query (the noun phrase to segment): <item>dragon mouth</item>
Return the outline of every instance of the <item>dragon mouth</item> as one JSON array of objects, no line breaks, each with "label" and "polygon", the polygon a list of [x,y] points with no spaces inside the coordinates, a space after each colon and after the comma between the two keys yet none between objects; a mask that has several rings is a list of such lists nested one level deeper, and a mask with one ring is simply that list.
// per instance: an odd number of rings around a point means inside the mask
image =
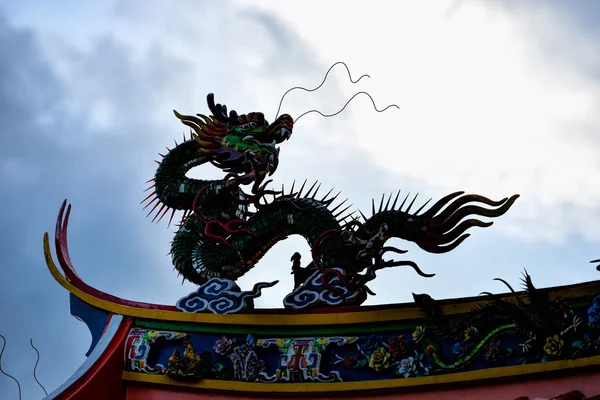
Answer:
[{"label": "dragon mouth", "polygon": [[286,127],[281,127],[279,134],[285,140],[289,139],[290,138],[292,134],[292,130]]}]

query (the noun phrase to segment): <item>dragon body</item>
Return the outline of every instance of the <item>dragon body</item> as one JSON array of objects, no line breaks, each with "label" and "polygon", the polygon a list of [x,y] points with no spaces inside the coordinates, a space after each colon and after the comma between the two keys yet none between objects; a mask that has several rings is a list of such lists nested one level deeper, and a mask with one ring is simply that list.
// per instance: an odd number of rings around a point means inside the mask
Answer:
[{"label": "dragon body", "polygon": [[443,369],[452,369],[463,366],[473,359],[483,347],[487,344],[494,338],[503,333],[513,331],[517,325],[514,323],[510,323],[499,326],[487,334],[466,354],[457,358],[454,362],[450,363],[445,362],[442,357],[438,354],[437,349],[433,350],[432,356],[437,365]]},{"label": "dragon body", "polygon": [[[375,271],[382,268],[403,265],[411,266],[423,276],[427,276],[411,261],[383,261],[385,252],[405,253],[395,248],[384,245],[388,239],[398,238],[414,242],[427,252],[440,253],[450,251],[470,235],[464,232],[472,226],[486,227],[492,223],[466,218],[473,215],[496,217],[506,213],[519,195],[496,202],[477,195],[467,195],[457,192],[443,198],[422,213],[410,211],[413,201],[404,209],[405,201],[397,208],[398,194],[390,207],[391,195],[384,208],[382,199],[379,209],[360,221],[341,204],[334,206],[335,196],[317,197],[318,187],[312,186],[303,195],[305,184],[296,193],[293,186],[289,192],[265,189],[270,182],[267,178],[275,172],[279,161],[279,145],[291,137],[294,120],[285,113],[269,125],[262,113],[237,114],[234,110],[227,114],[227,106],[214,103],[213,94],[208,94],[208,105],[212,115],[185,116],[175,112],[176,116],[191,129],[192,137],[170,149],[158,164],[152,187],[154,191],[145,199],[159,221],[172,209],[171,221],[176,210],[184,212],[171,248],[173,264],[186,280],[201,285],[213,278],[237,279],[253,267],[273,245],[291,235],[302,235],[312,249],[311,268],[322,271],[324,288],[336,276],[343,286],[366,289],[365,283],[375,277]],[[192,179],[186,175],[193,168],[208,162],[227,173],[223,179],[213,180]]]},{"label": "dragon body", "polygon": [[464,366],[469,362],[487,345],[500,336],[518,333],[530,339],[520,344],[523,354],[533,351],[534,354],[544,354],[545,340],[556,335],[562,338],[573,334],[583,321],[571,309],[563,299],[550,300],[547,291],[538,289],[534,286],[530,275],[525,271],[522,280],[524,292],[519,295],[505,280],[498,278],[494,279],[505,284],[514,296],[503,298],[487,292],[481,293],[488,296],[488,300],[480,303],[469,312],[459,317],[446,314],[442,305],[427,294],[413,294],[415,303],[429,323],[428,332],[463,345],[466,351],[450,363],[444,360],[444,356],[439,351],[439,347],[432,338],[422,341],[425,347],[430,346],[430,352],[437,365],[445,370]]}]

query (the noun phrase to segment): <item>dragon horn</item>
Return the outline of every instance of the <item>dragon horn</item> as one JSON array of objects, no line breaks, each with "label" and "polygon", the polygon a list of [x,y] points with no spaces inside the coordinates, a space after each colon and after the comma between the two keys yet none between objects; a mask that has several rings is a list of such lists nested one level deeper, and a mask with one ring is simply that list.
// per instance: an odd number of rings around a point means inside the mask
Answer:
[{"label": "dragon horn", "polygon": [[229,122],[227,114],[227,110],[226,106],[219,104],[215,104],[214,97],[214,93],[209,93],[207,96],[207,102],[209,109],[215,118],[220,121],[225,123]]}]

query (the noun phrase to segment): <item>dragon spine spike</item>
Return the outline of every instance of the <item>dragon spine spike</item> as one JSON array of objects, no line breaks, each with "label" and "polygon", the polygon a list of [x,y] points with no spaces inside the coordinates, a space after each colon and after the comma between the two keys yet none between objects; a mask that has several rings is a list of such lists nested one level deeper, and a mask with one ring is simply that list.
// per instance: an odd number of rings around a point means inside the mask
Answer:
[{"label": "dragon spine spike", "polygon": [[375,215],[376,213],[375,205],[374,200],[374,198],[372,198],[372,215]]},{"label": "dragon spine spike", "polygon": [[174,140],[175,147],[179,146],[178,145],[177,141],[174,139]]},{"label": "dragon spine spike", "polygon": [[152,178],[150,179],[144,183],[147,183],[145,184],[152,182],[156,180],[156,178]]},{"label": "dragon spine spike", "polygon": [[336,200],[341,193],[341,191],[339,192],[332,198],[328,199],[326,204],[329,206],[330,205]]},{"label": "dragon spine spike", "polygon": [[425,202],[420,208],[419,206],[419,209],[413,213],[414,216],[418,216],[422,209],[424,209],[427,204],[431,201],[431,198]]},{"label": "dragon spine spike", "polygon": [[365,222],[367,221],[367,218],[366,217],[360,209],[358,211],[362,217]]},{"label": "dragon spine spike", "polygon": [[345,202],[349,200],[347,199],[345,199],[334,208],[331,211],[332,213],[336,211],[339,208],[345,203],[347,203]]},{"label": "dragon spine spike", "polygon": [[338,218],[338,220],[340,223],[345,222],[349,217],[351,220],[355,211],[351,211],[353,212],[350,212],[341,217]]},{"label": "dragon spine spike", "polygon": [[168,153],[169,152],[171,151],[171,149],[165,146],[165,147]]},{"label": "dragon spine spike", "polygon": [[339,224],[345,226],[349,221],[346,219],[350,216],[349,214],[343,217],[344,218],[339,218],[337,221]]},{"label": "dragon spine spike", "polygon": [[395,198],[391,208],[393,210],[397,209],[394,207],[396,207],[397,201],[401,192],[401,190],[398,190],[398,191]]},{"label": "dragon spine spike", "polygon": [[155,197],[151,199],[146,203],[142,209],[143,210],[144,210],[154,203],[155,202],[159,200],[158,197],[155,196]]},{"label": "dragon spine spike", "polygon": [[399,207],[399,210],[403,210],[402,209],[406,201],[410,195],[410,191],[406,196],[405,198]]},{"label": "dragon spine spike", "polygon": [[144,192],[146,192],[151,189],[155,188],[155,184],[152,185],[148,187],[148,188],[143,191]]},{"label": "dragon spine spike", "polygon": [[[338,220],[340,223],[344,222],[349,218],[351,218],[355,220],[357,218],[354,218],[354,213],[357,211],[353,211],[343,216],[345,217],[338,218]],[[352,205],[348,206],[351,207]]]},{"label": "dragon spine spike", "polygon": [[[150,214],[161,204],[160,200],[159,202],[157,202],[154,206],[148,213],[146,216],[146,218],[150,216]],[[148,206],[151,204],[146,205]]]},{"label": "dragon spine spike", "polygon": [[154,191],[151,193],[145,198],[139,203],[142,204],[146,201],[151,197],[155,195],[155,192]]},{"label": "dragon spine spike", "polygon": [[320,190],[321,184],[320,182],[316,189],[314,193],[311,198],[314,199],[315,199],[316,195],[317,195],[319,190]]},{"label": "dragon spine spike", "polygon": [[186,213],[185,211],[180,219],[179,223],[178,223],[175,225],[179,227],[179,228],[183,226],[187,218],[186,217]]},{"label": "dragon spine spike", "polygon": [[327,198],[331,193],[334,189],[333,186],[328,193],[327,191],[327,194],[319,201],[323,202],[326,202],[327,200]]},{"label": "dragon spine spike", "polygon": [[170,217],[169,220],[167,228],[169,228],[172,222],[176,212],[176,209],[172,209],[172,212]]},{"label": "dragon spine spike", "polygon": [[295,180],[294,180],[291,187],[289,195],[291,196],[293,193],[294,188],[295,184]]},{"label": "dragon spine spike", "polygon": [[[151,200],[153,201],[148,202],[143,208],[142,210],[144,210],[151,205],[156,201],[159,200],[158,197],[156,197]],[[159,202],[158,202],[157,205],[161,203]]]},{"label": "dragon spine spike", "polygon": [[385,193],[383,194],[382,195],[379,207],[378,212],[381,212],[383,207],[384,197],[385,199]]},{"label": "dragon spine spike", "polygon": [[340,217],[336,218],[337,223],[341,225],[345,225],[346,223],[345,219],[348,217],[348,214],[347,214],[342,217]]},{"label": "dragon spine spike", "polygon": [[159,216],[164,209],[165,209],[166,205],[164,204],[162,204],[160,209],[158,210],[156,214],[151,221],[153,224],[154,222]]},{"label": "dragon spine spike", "polygon": [[161,164],[159,161],[155,160],[153,161],[159,165]]},{"label": "dragon spine spike", "polygon": [[433,199],[431,198],[425,202],[413,215],[418,216],[418,213]]},{"label": "dragon spine spike", "polygon": [[387,211],[390,209],[388,208],[391,200],[391,198],[393,193],[390,193],[390,194],[386,203],[385,208],[384,210]]},{"label": "dragon spine spike", "polygon": [[164,154],[160,153],[157,154],[162,158],[166,157],[165,156]]},{"label": "dragon spine spike", "polygon": [[353,204],[351,204],[349,205],[342,210],[336,214],[335,213],[334,218],[336,218],[336,219],[342,214],[348,210],[349,208],[353,206]]},{"label": "dragon spine spike", "polygon": [[318,182],[319,181],[315,181],[309,189],[305,196],[303,197],[308,198],[309,198],[313,189],[314,189]]},{"label": "dragon spine spike", "polygon": [[156,223],[158,224],[162,219],[168,212],[170,210],[167,206],[165,209],[165,210],[159,218]]},{"label": "dragon spine spike", "polygon": [[307,183],[307,179],[305,179],[305,180],[302,185],[302,186],[299,191],[296,197],[299,198],[300,198],[301,195],[306,183]]},{"label": "dragon spine spike", "polygon": [[405,212],[408,213],[409,213],[409,212],[415,201],[418,196],[419,193],[417,193],[414,197],[410,204],[408,206]]}]

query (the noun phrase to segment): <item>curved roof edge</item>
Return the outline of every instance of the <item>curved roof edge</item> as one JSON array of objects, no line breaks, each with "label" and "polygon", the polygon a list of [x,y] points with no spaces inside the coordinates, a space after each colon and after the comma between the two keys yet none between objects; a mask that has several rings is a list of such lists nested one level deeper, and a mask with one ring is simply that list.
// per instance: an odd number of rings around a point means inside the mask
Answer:
[{"label": "curved roof edge", "polygon": [[125,399],[125,394],[122,379],[122,349],[131,325],[131,320],[125,318],[121,315],[111,315],[103,333],[90,355],[70,378],[42,400],[79,400],[102,397],[116,400]]}]

